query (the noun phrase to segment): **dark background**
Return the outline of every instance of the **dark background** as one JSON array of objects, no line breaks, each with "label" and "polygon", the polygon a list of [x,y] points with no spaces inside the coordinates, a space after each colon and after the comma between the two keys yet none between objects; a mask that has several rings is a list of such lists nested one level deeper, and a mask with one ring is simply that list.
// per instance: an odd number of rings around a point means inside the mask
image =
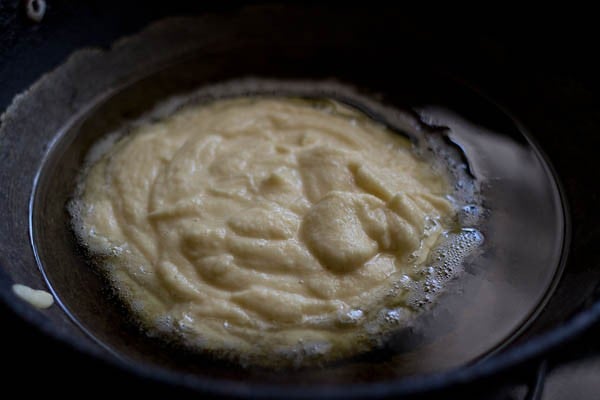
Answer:
[{"label": "dark background", "polygon": [[[406,43],[404,52],[431,63],[480,90],[504,106],[528,128],[552,161],[565,188],[571,207],[575,247],[593,248],[600,239],[600,227],[591,222],[600,220],[598,208],[600,201],[599,177],[600,121],[598,41],[600,33],[592,10],[538,10],[527,12],[517,9],[506,9],[497,4],[488,4],[485,10],[470,9],[464,13],[438,9],[418,10],[394,9],[399,24],[372,27],[388,35],[390,45],[399,41]],[[107,47],[119,37],[137,32],[151,21],[164,16],[203,12],[233,12],[242,5],[232,2],[214,2],[207,4],[171,0],[167,2],[68,1],[48,0],[46,15],[40,24],[26,19],[19,1],[0,0],[0,110],[4,110],[16,94],[24,90],[45,72],[62,63],[69,54],[80,47],[91,46]],[[14,389],[28,394],[51,395],[94,393],[103,396],[113,396],[123,387],[157,395],[161,394],[178,395],[162,385],[140,381],[76,353],[67,346],[42,336],[33,328],[20,321],[4,305],[0,305],[4,365],[10,373],[3,378],[5,390]],[[598,336],[600,327],[596,327],[581,337],[575,338],[548,355],[550,369],[544,399],[557,399],[568,393],[571,398],[594,399],[600,391],[600,384],[590,377],[600,377]],[[461,386],[460,393],[475,398],[522,398],[524,388],[503,390],[494,381]],[[574,279],[589,280],[600,263],[600,253],[595,259],[572,260],[578,269]],[[501,380],[534,376],[532,366],[507,372]],[[561,299],[587,298],[587,304],[598,296],[566,293]],[[23,378],[33,384],[23,387],[15,378]],[[382,54],[381,62],[396,54]],[[371,8],[362,5],[367,14]],[[381,7],[375,3],[369,7]]]}]

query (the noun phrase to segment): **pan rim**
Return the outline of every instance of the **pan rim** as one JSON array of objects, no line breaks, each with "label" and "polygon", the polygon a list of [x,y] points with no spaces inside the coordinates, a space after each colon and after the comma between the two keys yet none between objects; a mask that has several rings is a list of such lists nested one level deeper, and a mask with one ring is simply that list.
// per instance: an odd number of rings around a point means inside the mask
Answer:
[{"label": "pan rim", "polygon": [[[575,314],[564,324],[505,351],[501,351],[477,363],[458,367],[447,371],[414,377],[376,383],[352,384],[341,386],[327,386],[310,388],[290,385],[283,386],[254,384],[250,385],[216,378],[196,378],[192,380],[159,367],[149,367],[140,363],[117,360],[91,344],[79,338],[75,340],[52,324],[48,323],[42,315],[19,301],[10,290],[10,281],[0,274],[0,299],[18,316],[31,325],[79,352],[99,359],[122,370],[140,377],[221,395],[249,397],[271,397],[282,396],[294,398],[333,397],[339,398],[378,397],[424,393],[467,382],[484,378],[532,360],[559,345],[568,339],[581,333],[595,323],[600,320],[600,301],[597,301],[588,308]],[[565,225],[565,234],[561,259],[563,265],[566,261],[565,250],[569,249],[571,233],[570,215],[566,197],[560,181],[552,165],[538,146],[533,146],[544,162],[557,185],[564,211]],[[520,130],[531,144],[532,138],[518,125]],[[518,123],[508,114],[513,123]],[[31,229],[29,235],[31,241]]]}]

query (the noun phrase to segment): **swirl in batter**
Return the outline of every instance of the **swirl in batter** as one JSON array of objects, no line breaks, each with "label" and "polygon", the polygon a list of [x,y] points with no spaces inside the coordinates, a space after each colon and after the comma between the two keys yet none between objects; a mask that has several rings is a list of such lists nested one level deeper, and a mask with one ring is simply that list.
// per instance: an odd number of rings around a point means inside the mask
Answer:
[{"label": "swirl in batter", "polygon": [[311,101],[288,98],[255,97],[222,100],[188,106],[161,121],[144,124],[119,140],[85,173],[73,223],[80,238],[102,264],[115,287],[145,327],[177,336],[193,347],[260,364],[333,360],[369,349],[371,336],[386,329],[380,315],[392,309],[397,320],[411,315],[409,281],[417,279],[419,270],[444,232],[450,228],[456,211],[446,199],[450,189],[447,176],[413,153],[410,142],[357,111],[333,101]]}]

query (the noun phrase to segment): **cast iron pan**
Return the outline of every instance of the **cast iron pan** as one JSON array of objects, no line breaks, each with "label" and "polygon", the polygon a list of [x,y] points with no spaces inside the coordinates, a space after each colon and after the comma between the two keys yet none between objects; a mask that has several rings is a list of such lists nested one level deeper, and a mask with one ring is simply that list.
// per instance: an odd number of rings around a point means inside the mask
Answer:
[{"label": "cast iron pan", "polygon": [[[17,10],[2,15],[12,34],[1,39],[8,62],[1,67],[3,104],[78,47],[110,43],[124,34],[134,33],[152,21],[171,15],[200,16],[175,20],[181,25],[175,30],[164,28],[166,22],[159,22],[144,32],[154,47],[126,39],[107,51],[82,50],[62,67],[35,85],[21,102],[12,106],[4,116],[1,155],[1,215],[5,224],[0,233],[0,292],[11,312],[42,330],[47,347],[37,346],[41,359],[67,351],[71,361],[81,363],[92,374],[114,380],[125,370],[132,378],[127,387],[137,390],[192,390],[230,396],[355,397],[431,393],[469,383],[483,387],[490,380],[520,382],[527,379],[516,366],[529,366],[554,347],[584,330],[597,321],[600,307],[595,301],[599,270],[594,244],[599,237],[597,202],[593,157],[599,139],[585,134],[598,127],[598,115],[593,113],[590,81],[584,69],[570,69],[556,60],[555,54],[585,62],[572,43],[531,49],[538,36],[527,35],[516,25],[511,32],[491,24],[407,15],[399,9],[368,9],[306,6],[232,5],[216,10],[203,10],[182,2],[139,11],[108,2],[94,3],[88,9],[60,2],[51,3],[46,18],[39,26],[19,20]],[[555,252],[556,271],[535,313],[521,329],[494,351],[463,366],[426,374],[402,373],[381,367],[384,355],[376,354],[334,374],[327,372],[314,375],[282,374],[243,370],[228,364],[181,354],[174,358],[172,351],[138,334],[127,322],[126,313],[115,306],[101,279],[92,270],[75,266],[85,264],[65,223],[64,205],[86,150],[100,133],[112,131],[124,120],[133,119],[159,99],[198,86],[247,75],[284,78],[333,78],[385,93],[397,105],[413,108],[435,103],[448,105],[472,122],[547,152],[535,152],[541,163],[548,158],[557,171],[545,171],[558,183],[553,194],[564,212],[558,214],[562,236],[542,253]],[[39,313],[16,298],[9,289],[13,282],[43,288],[46,278],[69,313],[57,306]],[[526,211],[533,214],[548,205],[539,200]],[[50,338],[69,343],[78,353],[60,347]],[[20,339],[19,344],[28,354],[34,345]],[[524,125],[534,142],[523,139]],[[556,216],[542,213],[541,220],[551,221]],[[186,42],[185,38],[200,34],[202,39]],[[24,327],[16,321],[15,338]],[[506,110],[522,122],[521,126],[506,114]],[[83,375],[67,368],[64,374]],[[35,255],[45,274],[40,274]],[[41,45],[23,38],[39,39]],[[141,60],[131,68],[131,59]],[[571,220],[573,236],[569,243]]]}]

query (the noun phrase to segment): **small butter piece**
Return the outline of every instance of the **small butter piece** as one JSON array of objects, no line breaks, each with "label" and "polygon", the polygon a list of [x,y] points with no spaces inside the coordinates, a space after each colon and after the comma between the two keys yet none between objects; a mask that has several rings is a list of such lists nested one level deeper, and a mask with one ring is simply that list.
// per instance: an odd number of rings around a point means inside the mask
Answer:
[{"label": "small butter piece", "polygon": [[54,302],[54,298],[51,294],[44,290],[37,290],[21,284],[14,284],[12,287],[13,292],[20,298],[35,307],[39,309],[46,309],[52,306]]}]

